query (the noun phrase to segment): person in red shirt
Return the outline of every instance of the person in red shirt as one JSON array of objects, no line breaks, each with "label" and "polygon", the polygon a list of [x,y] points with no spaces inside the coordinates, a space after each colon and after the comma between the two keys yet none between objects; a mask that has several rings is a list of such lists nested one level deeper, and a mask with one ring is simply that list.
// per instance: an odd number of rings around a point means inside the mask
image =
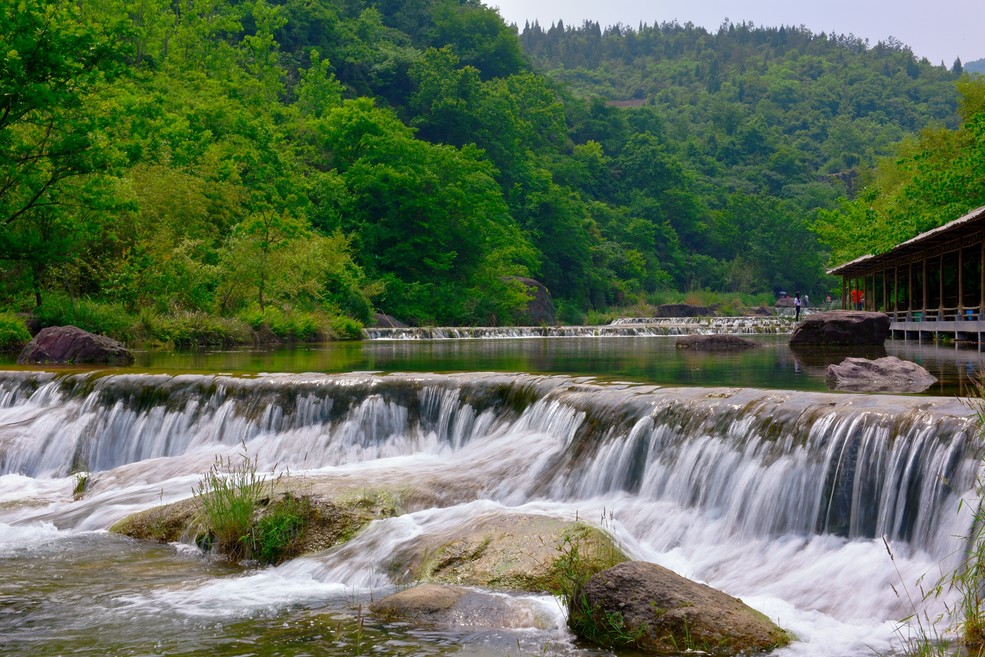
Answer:
[{"label": "person in red shirt", "polygon": [[858,310],[862,310],[864,300],[864,296],[861,290],[857,289],[853,289],[850,294],[851,299],[854,309]]}]

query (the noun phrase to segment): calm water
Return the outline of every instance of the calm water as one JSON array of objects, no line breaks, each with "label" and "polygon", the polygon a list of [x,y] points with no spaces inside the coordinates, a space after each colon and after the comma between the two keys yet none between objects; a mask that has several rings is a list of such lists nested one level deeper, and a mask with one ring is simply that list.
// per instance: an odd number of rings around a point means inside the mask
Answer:
[{"label": "calm water", "polygon": [[[624,380],[671,386],[725,386],[816,391],[826,391],[825,375],[827,366],[850,356],[873,358],[889,355],[918,363],[941,380],[923,394],[938,395],[964,395],[971,377],[985,365],[985,355],[973,348],[887,340],[885,348],[863,348],[793,351],[787,346],[788,335],[752,336],[759,348],[739,352],[703,353],[675,349],[676,336],[370,341],[289,347],[263,350],[243,349],[219,351],[137,352],[136,369],[158,372],[206,372],[213,373],[399,371],[457,372],[482,371],[548,373],[591,376],[609,380]],[[15,368],[13,358],[8,354],[0,367]]]}]

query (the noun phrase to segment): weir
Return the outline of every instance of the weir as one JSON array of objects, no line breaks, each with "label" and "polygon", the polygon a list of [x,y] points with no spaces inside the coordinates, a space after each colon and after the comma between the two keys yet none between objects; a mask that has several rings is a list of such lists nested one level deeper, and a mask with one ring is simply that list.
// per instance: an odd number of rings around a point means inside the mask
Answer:
[{"label": "weir", "polygon": [[433,340],[456,339],[497,339],[522,338],[649,337],[700,334],[730,334],[757,335],[790,333],[794,327],[791,319],[772,316],[757,317],[699,317],[677,318],[618,318],[608,325],[594,326],[546,326],[518,327],[416,327],[406,328],[372,327],[363,330],[364,338],[371,340]]},{"label": "weir", "polygon": [[[742,389],[661,388],[596,383],[559,376],[483,374],[455,375],[277,375],[256,377],[0,373],[0,475],[16,474],[37,479],[66,477],[79,469],[98,474],[139,462],[186,459],[186,474],[201,472],[207,459],[246,450],[265,469],[311,470],[419,455],[452,459],[458,465],[441,476],[471,482],[473,495],[514,505],[544,499],[568,502],[625,494],[715,517],[720,539],[820,535],[897,540],[943,558],[960,495],[973,487],[975,467],[973,412],[958,400],[893,396],[863,396]],[[182,466],[160,467],[162,479],[174,477]],[[145,468],[140,475],[152,483],[155,469]]]}]

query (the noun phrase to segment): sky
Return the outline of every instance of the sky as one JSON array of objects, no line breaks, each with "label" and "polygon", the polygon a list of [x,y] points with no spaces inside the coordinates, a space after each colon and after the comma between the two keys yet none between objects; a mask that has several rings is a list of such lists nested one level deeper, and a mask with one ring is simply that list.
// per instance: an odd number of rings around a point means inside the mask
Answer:
[{"label": "sky", "polygon": [[546,29],[560,18],[566,25],[579,26],[585,20],[597,21],[604,27],[618,23],[636,28],[641,21],[648,24],[676,21],[682,23],[690,22],[715,32],[726,18],[735,23],[746,21],[758,26],[775,27],[782,25],[804,26],[814,33],[853,34],[857,37],[869,40],[870,46],[893,37],[910,47],[917,57],[926,57],[931,63],[951,66],[958,57],[963,63],[985,58],[985,0],[948,0],[940,3],[923,0],[744,0],[740,2],[733,0],[483,0],[488,6],[496,8],[507,22],[517,24],[521,31],[527,21],[537,20]]}]

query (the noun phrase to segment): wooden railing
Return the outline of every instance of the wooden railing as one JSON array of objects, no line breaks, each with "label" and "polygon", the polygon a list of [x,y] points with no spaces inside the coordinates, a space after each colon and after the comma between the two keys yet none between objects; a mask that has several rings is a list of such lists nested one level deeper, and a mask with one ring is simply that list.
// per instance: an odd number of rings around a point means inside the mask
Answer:
[{"label": "wooden railing", "polygon": [[945,308],[914,310],[890,311],[886,313],[892,321],[910,321],[914,322],[927,321],[978,321],[984,318],[982,307],[974,308]]}]

